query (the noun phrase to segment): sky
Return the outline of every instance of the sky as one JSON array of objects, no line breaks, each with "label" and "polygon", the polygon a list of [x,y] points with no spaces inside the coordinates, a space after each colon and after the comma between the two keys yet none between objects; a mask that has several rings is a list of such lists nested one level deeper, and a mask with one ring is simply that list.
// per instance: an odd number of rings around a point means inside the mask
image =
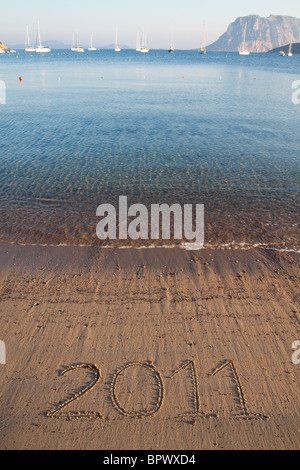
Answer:
[{"label": "sky", "polygon": [[12,0],[1,3],[0,18],[0,41],[8,45],[23,44],[25,40],[25,29],[28,24],[31,42],[35,44],[37,22],[40,21],[42,42],[49,40],[58,40],[71,46],[73,33],[78,31],[80,44],[86,46],[92,33],[94,45],[99,47],[114,43],[115,39],[115,32],[117,27],[119,43],[135,47],[137,32],[144,27],[149,48],[167,48],[170,44],[171,30],[175,48],[182,49],[196,48],[200,46],[204,23],[206,34],[206,45],[210,44],[226,31],[230,23],[240,16],[255,14],[266,17],[273,15],[286,15],[300,18],[300,0],[208,0],[67,0],[53,0],[46,2],[39,0]]}]

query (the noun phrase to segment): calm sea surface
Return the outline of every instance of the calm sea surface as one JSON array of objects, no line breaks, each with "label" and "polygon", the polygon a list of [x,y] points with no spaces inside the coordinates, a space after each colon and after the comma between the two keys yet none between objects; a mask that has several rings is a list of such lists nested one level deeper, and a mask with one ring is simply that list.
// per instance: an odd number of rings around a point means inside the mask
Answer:
[{"label": "calm sea surface", "polygon": [[79,53],[58,51],[43,55],[19,51],[15,54],[0,54],[0,80],[6,84],[6,104],[0,107],[0,240],[15,243],[88,245],[101,244],[96,237],[96,209],[100,203],[116,204],[119,196],[128,196],[129,204],[189,203],[205,205],[205,246],[233,245],[249,247],[257,244],[272,248],[299,250],[300,122],[300,106],[292,103],[292,83],[300,78],[300,56],[287,57],[265,54],[254,54],[243,58],[237,54],[211,53],[201,56],[195,51],[177,51],[173,54],[163,51],[150,51],[147,55],[127,50],[120,53],[105,51]]}]

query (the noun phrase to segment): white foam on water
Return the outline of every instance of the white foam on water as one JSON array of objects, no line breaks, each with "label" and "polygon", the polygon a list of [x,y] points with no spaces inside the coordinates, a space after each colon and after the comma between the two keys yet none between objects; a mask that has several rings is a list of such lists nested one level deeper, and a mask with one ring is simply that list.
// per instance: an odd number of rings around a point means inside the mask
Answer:
[{"label": "white foam on water", "polygon": [[[63,243],[55,245],[55,244],[22,243],[18,242],[12,242],[0,241],[0,243],[5,243],[11,245],[23,246],[40,247],[69,247],[107,249],[133,249],[137,250],[154,249],[174,249],[174,248],[186,250],[185,243],[180,244],[164,245],[142,245],[138,246],[126,245],[122,246],[104,245],[95,245],[83,244],[71,245]],[[207,244],[200,250],[194,250],[199,251],[207,249],[214,250],[220,249],[221,250],[241,250],[246,251],[257,248],[279,252],[295,253],[300,254],[300,249],[296,248],[290,248],[284,247],[282,248],[265,244],[255,243],[251,245],[244,242],[230,242],[232,243],[212,244]]]}]

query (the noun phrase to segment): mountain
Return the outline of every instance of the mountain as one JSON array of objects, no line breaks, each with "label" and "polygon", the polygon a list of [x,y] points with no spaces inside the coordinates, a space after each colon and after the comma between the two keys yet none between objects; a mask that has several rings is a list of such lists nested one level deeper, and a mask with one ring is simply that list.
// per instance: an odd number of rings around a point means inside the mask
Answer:
[{"label": "mountain", "polygon": [[230,24],[226,32],[214,43],[207,47],[207,51],[221,51],[234,52],[238,51],[242,44],[243,38],[243,31],[247,23],[247,30],[246,35],[245,48],[252,52],[267,52],[282,45],[291,42],[295,43],[300,41],[300,19],[288,16],[276,16],[272,15],[267,18],[264,18],[257,15],[252,15],[244,17],[240,17]]},{"label": "mountain", "polygon": [[[287,53],[289,52],[289,48],[290,44],[287,44],[287,45],[276,48],[268,52],[271,53],[275,53],[279,54],[280,51]],[[292,44],[292,53],[295,54],[300,54],[300,43],[294,43],[296,44]]]}]

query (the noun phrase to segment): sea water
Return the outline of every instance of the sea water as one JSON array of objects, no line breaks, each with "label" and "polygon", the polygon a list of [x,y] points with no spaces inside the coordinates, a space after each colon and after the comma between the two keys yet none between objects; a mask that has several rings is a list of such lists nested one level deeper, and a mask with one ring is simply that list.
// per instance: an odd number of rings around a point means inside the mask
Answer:
[{"label": "sea water", "polygon": [[5,84],[5,104],[0,104],[0,241],[29,244],[101,245],[96,236],[96,209],[102,203],[117,204],[118,196],[127,196],[131,204],[205,204],[205,246],[263,246],[276,249],[299,250],[300,123],[300,106],[293,102],[293,83],[300,78],[300,56],[282,57],[271,54],[253,54],[245,57],[235,53],[208,53],[202,56],[196,51],[151,51],[147,55],[127,49],[116,54],[113,50],[88,51],[84,53],[56,50],[46,54],[18,52],[0,55],[0,81]]}]

